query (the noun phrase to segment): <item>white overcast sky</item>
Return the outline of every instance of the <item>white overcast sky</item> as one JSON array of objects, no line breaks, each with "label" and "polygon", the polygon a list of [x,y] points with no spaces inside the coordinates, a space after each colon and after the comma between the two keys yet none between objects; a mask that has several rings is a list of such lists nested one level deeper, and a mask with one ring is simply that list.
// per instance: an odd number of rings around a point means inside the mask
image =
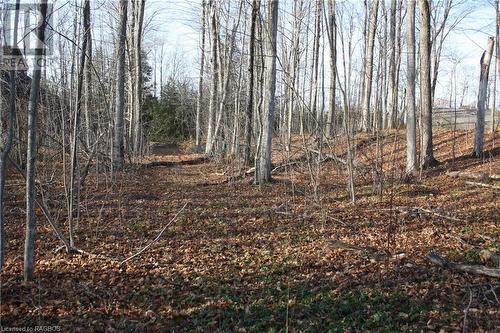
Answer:
[{"label": "white overcast sky", "polygon": [[[477,85],[476,81],[479,73],[479,60],[486,45],[487,37],[495,34],[495,11],[489,0],[467,0],[463,5],[455,10],[459,11],[466,7],[473,9],[449,36],[444,47],[442,62],[437,90],[437,96],[446,98],[448,95],[451,66],[450,57],[460,60],[457,72],[458,90],[466,80],[469,86],[466,102],[473,102]],[[200,1],[194,0],[147,0],[147,16],[152,17],[151,28],[148,33],[146,44],[150,49],[159,49],[163,43],[165,55],[180,54],[187,75],[193,77],[197,75],[198,60],[199,18]],[[354,0],[349,2],[362,6],[361,0]],[[279,2],[286,6],[291,0]],[[389,8],[389,1],[386,0],[386,7]]]}]

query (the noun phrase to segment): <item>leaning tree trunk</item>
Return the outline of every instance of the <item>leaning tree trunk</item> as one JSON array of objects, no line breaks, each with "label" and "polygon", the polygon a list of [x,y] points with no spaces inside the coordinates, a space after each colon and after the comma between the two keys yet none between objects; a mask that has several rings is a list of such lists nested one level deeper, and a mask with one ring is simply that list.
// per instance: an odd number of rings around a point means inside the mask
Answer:
[{"label": "leaning tree trunk", "polygon": [[277,30],[278,20],[278,0],[271,0],[269,4],[269,10],[267,20],[267,32],[265,36],[267,58],[266,56],[265,107],[262,117],[262,129],[261,138],[262,138],[259,157],[258,167],[255,174],[255,183],[262,184],[271,180],[271,164],[272,140],[274,124],[275,95],[276,81]]},{"label": "leaning tree trunk", "polygon": [[485,115],[487,104],[488,83],[489,69],[492,56],[493,52],[494,42],[494,38],[489,36],[487,47],[483,54],[481,58],[480,65],[480,74],[478,98],[477,107],[477,114],[475,126],[475,131],[474,150],[473,155],[477,157],[481,156],[483,151],[485,119]]},{"label": "leaning tree trunk", "polygon": [[203,83],[204,63],[205,43],[206,7],[206,1],[202,0],[201,7],[201,17],[200,40],[200,67],[198,85],[198,91],[196,111],[196,116],[195,139],[195,151],[199,153],[200,147],[201,123],[201,107],[203,96]]},{"label": "leaning tree trunk", "polygon": [[[37,113],[38,109],[38,99],[42,69],[34,66],[33,70],[28,108],[27,164],[26,179],[26,232],[24,254],[24,281],[30,281],[33,279],[34,267],[34,259],[35,237],[36,226],[35,207],[35,178],[36,156]],[[48,7],[47,0],[40,0],[40,13],[37,32],[37,46],[35,55],[37,59],[36,63],[38,63],[38,59],[43,60],[46,22],[47,12]]]},{"label": "leaning tree trunk", "polygon": [[430,57],[431,53],[430,30],[430,21],[429,0],[419,0],[419,5],[421,18],[420,37],[420,71],[421,103],[422,125],[422,133],[423,139],[421,164],[423,168],[428,168],[434,166],[438,163],[433,154],[432,127],[432,102],[431,79],[430,73],[431,67],[431,62]]},{"label": "leaning tree trunk", "polygon": [[124,163],[124,126],[125,84],[125,47],[127,24],[127,8],[128,0],[120,0],[120,18],[119,27],[117,30],[116,40],[117,56],[116,83],[115,97],[116,95],[115,110],[114,138],[113,145],[113,165],[118,169],[122,168]]},{"label": "leaning tree trunk", "polygon": [[415,9],[416,5],[415,0],[408,0],[408,11],[407,13],[408,17],[407,38],[407,91],[406,96],[407,100],[406,123],[407,151],[406,149],[406,173],[410,175],[414,174],[417,169],[416,134],[415,89],[415,79],[416,75],[415,64],[416,43],[415,38]]},{"label": "leaning tree trunk", "polygon": [[371,114],[370,105],[372,85],[373,67],[373,56],[375,36],[377,25],[377,20],[379,0],[374,0],[370,10],[371,10],[370,16],[368,36],[367,35],[368,40],[366,44],[367,46],[365,63],[364,70],[365,79],[363,97],[363,103],[362,107],[363,117],[363,130],[368,132],[371,128]]}]

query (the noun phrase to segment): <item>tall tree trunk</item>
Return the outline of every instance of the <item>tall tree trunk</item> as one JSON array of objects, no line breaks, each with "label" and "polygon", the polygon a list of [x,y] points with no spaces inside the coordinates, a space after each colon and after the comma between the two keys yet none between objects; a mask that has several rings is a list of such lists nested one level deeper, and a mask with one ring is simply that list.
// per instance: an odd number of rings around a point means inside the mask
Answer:
[{"label": "tall tree trunk", "polygon": [[316,0],[315,19],[315,23],[313,49],[312,73],[311,87],[310,110],[310,116],[312,119],[314,127],[318,130],[319,119],[320,113],[317,109],[318,82],[319,64],[319,54],[320,46],[321,28],[323,1],[321,0]]},{"label": "tall tree trunk", "polygon": [[326,125],[326,137],[331,139],[333,132],[335,112],[336,88],[337,66],[337,62],[336,37],[337,33],[335,9],[335,0],[328,0],[329,18],[328,20],[329,24],[328,36],[330,48],[330,75],[329,100],[328,104],[329,106]]},{"label": "tall tree trunk", "polygon": [[367,47],[364,71],[365,79],[362,110],[363,112],[363,130],[368,131],[372,128],[372,121],[370,105],[372,85],[373,67],[373,57],[374,45],[377,22],[379,0],[373,0],[370,11],[370,20],[369,22]]},{"label": "tall tree trunk", "polygon": [[92,105],[91,107],[92,95],[92,81],[91,83],[92,75],[92,39],[91,26],[90,6],[83,8],[87,11],[87,15],[88,19],[84,21],[84,33],[85,31],[84,39],[86,36],[87,43],[86,47],[87,51],[86,53],[85,80],[85,93],[84,97],[85,121],[85,136],[87,148],[91,149],[90,148],[91,142],[91,134],[92,130],[91,125],[91,113]]},{"label": "tall tree trunk", "polygon": [[84,33],[80,56],[79,71],[77,79],[76,101],[75,104],[76,107],[74,116],[73,127],[70,168],[69,201],[68,216],[69,236],[70,246],[74,247],[74,236],[72,219],[73,217],[73,207],[75,199],[74,196],[75,187],[80,185],[75,183],[76,172],[78,160],[78,149],[79,133],[81,113],[83,86],[84,72],[86,60],[86,55],[88,38],[87,34],[90,29],[90,0],[85,0],[83,8]]},{"label": "tall tree trunk", "polygon": [[134,119],[133,138],[133,150],[135,155],[138,156],[141,154],[142,133],[141,117],[142,113],[143,79],[142,74],[142,35],[145,4],[145,0],[141,0],[136,3],[135,24],[134,48],[135,72],[135,85],[134,108],[133,115]]},{"label": "tall tree trunk", "polygon": [[497,79],[498,71],[500,71],[500,16],[499,10],[500,2],[499,0],[495,0],[495,16],[496,16],[495,51],[496,58],[495,59],[494,87],[493,106],[491,112],[491,132],[495,135],[496,127],[496,121],[495,117],[496,113],[496,105],[497,101],[496,97]]},{"label": "tall tree trunk", "polygon": [[211,35],[212,39],[211,44],[211,58],[210,60],[212,68],[211,93],[209,108],[208,119],[207,132],[205,152],[207,154],[211,153],[211,146],[213,138],[213,132],[215,111],[217,106],[218,86],[219,69],[218,66],[217,45],[218,41],[217,14],[216,4],[214,0],[210,0],[211,16]]},{"label": "tall tree trunk", "polygon": [[389,63],[389,73],[388,104],[388,112],[390,116],[390,128],[396,128],[397,124],[398,88],[396,84],[396,29],[397,23],[396,18],[397,4],[396,0],[391,0],[390,13],[390,25],[389,40],[390,48]]},{"label": "tall tree trunk", "polygon": [[[36,221],[35,210],[35,186],[36,150],[37,121],[38,99],[42,69],[34,66],[33,70],[28,108],[27,166],[26,177],[26,232],[24,254],[24,281],[30,281],[33,279],[34,269],[34,260]],[[39,59],[43,60],[43,52],[45,37],[46,20],[48,7],[47,0],[40,0],[40,15],[38,19],[37,37],[36,64]]]},{"label": "tall tree trunk", "polygon": [[251,157],[251,149],[252,127],[253,122],[252,118],[254,106],[254,90],[255,72],[254,68],[255,60],[255,41],[257,17],[260,9],[260,0],[253,0],[252,5],[251,24],[250,31],[249,52],[248,75],[248,87],[245,123],[244,136],[245,143],[244,144],[244,164],[249,166]]},{"label": "tall tree trunk", "polygon": [[213,151],[214,145],[218,137],[221,121],[224,115],[224,109],[229,91],[229,85],[231,76],[232,60],[234,49],[236,33],[239,25],[243,5],[243,1],[241,0],[239,4],[239,8],[237,16],[233,25],[232,31],[230,35],[226,35],[227,39],[225,44],[229,45],[229,49],[226,53],[225,60],[224,62],[222,58],[222,54],[219,54],[220,59],[219,60],[220,72],[219,81],[221,85],[219,100],[219,105],[216,117],[215,127],[211,136],[211,141],[207,143],[206,153],[210,155]]},{"label": "tall tree trunk", "polygon": [[127,24],[127,0],[120,0],[120,17],[119,26],[117,30],[116,40],[117,66],[116,72],[115,113],[114,130],[113,153],[113,163],[116,168],[121,169],[124,163],[124,118],[125,96],[125,48]]},{"label": "tall tree trunk", "polygon": [[417,168],[416,134],[415,89],[416,72],[415,67],[416,59],[415,52],[416,54],[415,27],[415,14],[416,0],[409,0],[407,12],[408,17],[407,38],[407,91],[406,96],[407,100],[406,123],[406,136],[407,140],[406,159],[406,172],[408,175],[412,175],[416,172]]},{"label": "tall tree trunk", "polygon": [[273,134],[274,122],[275,96],[276,80],[277,31],[278,21],[278,0],[271,0],[268,5],[269,9],[267,17],[267,27],[265,36],[266,46],[266,71],[265,108],[262,120],[262,138],[258,166],[255,174],[256,178],[255,180],[258,185],[270,181],[271,177],[272,138]]},{"label": "tall tree trunk", "polygon": [[477,157],[481,156],[483,152],[484,137],[485,115],[487,104],[488,81],[489,71],[490,64],[493,52],[494,42],[494,38],[489,36],[487,47],[483,54],[481,58],[480,65],[480,74],[478,98],[477,107],[477,114],[475,126],[475,131],[474,150],[473,155]]},{"label": "tall tree trunk", "polygon": [[431,62],[430,57],[431,53],[430,34],[430,21],[429,0],[419,0],[419,6],[421,18],[420,37],[420,85],[422,124],[422,134],[423,138],[422,145],[422,155],[421,164],[423,168],[428,168],[436,165],[439,162],[434,158],[433,151],[432,128],[432,103],[431,80],[430,72],[431,68]]},{"label": "tall tree trunk", "polygon": [[196,111],[196,117],[195,140],[195,149],[197,153],[200,149],[201,121],[201,107],[203,96],[203,81],[204,67],[205,55],[204,57],[205,49],[205,43],[206,9],[206,1],[202,0],[201,7],[201,17],[200,40],[200,67],[198,85],[198,91]]},{"label": "tall tree trunk", "polygon": [[[13,141],[14,131],[14,118],[16,107],[16,70],[11,70],[9,74],[9,99],[7,107],[4,109],[3,93],[4,89],[3,84],[0,82],[0,129],[2,134],[0,136],[0,272],[2,269],[5,258],[5,246],[6,242],[5,227],[5,192],[6,174],[7,162]],[[14,45],[17,45],[18,39],[17,33],[18,29],[19,10],[20,6],[20,0],[16,0],[15,9],[15,16],[13,36]],[[0,64],[3,64],[3,52],[0,50]],[[0,34],[0,38],[3,38],[3,30]]]},{"label": "tall tree trunk", "polygon": [[303,7],[303,1],[294,1],[294,20],[292,36],[292,43],[290,51],[290,60],[289,67],[290,75],[287,88],[289,101],[288,101],[287,119],[286,150],[290,152],[291,144],[291,140],[293,125],[293,115],[295,107],[295,100],[297,93],[298,84],[296,86],[299,61],[299,55],[300,31],[302,19],[299,15],[302,15]]}]

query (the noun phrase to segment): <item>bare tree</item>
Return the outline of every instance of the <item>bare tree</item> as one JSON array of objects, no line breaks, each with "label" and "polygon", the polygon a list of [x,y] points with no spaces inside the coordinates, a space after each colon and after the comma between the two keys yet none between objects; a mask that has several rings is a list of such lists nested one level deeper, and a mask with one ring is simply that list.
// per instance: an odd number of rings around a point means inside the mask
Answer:
[{"label": "bare tree", "polygon": [[214,0],[210,0],[211,18],[211,31],[210,31],[212,39],[211,42],[211,56],[210,61],[212,68],[211,93],[208,114],[208,123],[206,141],[205,153],[207,154],[211,153],[213,137],[213,132],[215,113],[217,102],[218,90],[219,66],[217,52],[218,35],[217,22],[217,11],[216,4]]},{"label": "bare tree", "polygon": [[500,2],[499,0],[495,0],[495,15],[496,19],[495,28],[495,69],[494,76],[493,99],[493,106],[491,112],[491,132],[495,135],[496,127],[496,121],[495,117],[496,111],[496,105],[497,101],[496,97],[497,83],[497,79],[498,71],[500,71],[500,14],[499,10]]},{"label": "bare tree", "polygon": [[[27,164],[26,181],[26,232],[24,254],[24,280],[29,281],[33,279],[34,269],[36,219],[35,212],[35,201],[36,197],[35,184],[36,175],[35,174],[37,154],[36,155],[38,99],[42,68],[36,65],[33,70],[28,108]],[[38,18],[36,56],[35,63],[43,63],[44,52],[45,30],[47,23],[46,19],[48,7],[47,0],[40,0],[40,14]]]},{"label": "bare tree", "polygon": [[254,68],[255,62],[255,48],[256,30],[257,18],[260,8],[260,0],[252,0],[252,6],[251,23],[250,32],[248,70],[248,87],[245,123],[244,134],[244,164],[246,165],[250,164],[251,141],[252,135],[252,121],[254,98],[254,90],[255,72]]},{"label": "bare tree", "polygon": [[389,78],[388,97],[387,101],[388,105],[388,112],[390,115],[390,127],[394,129],[397,125],[397,116],[398,94],[398,89],[396,77],[397,73],[396,72],[397,68],[396,67],[396,33],[397,19],[396,21],[397,4],[396,0],[391,0],[390,11],[390,18],[389,47],[390,51],[389,58]]},{"label": "bare tree", "polygon": [[475,126],[475,131],[474,150],[473,155],[477,157],[481,156],[483,151],[485,118],[485,114],[487,105],[488,81],[489,69],[493,52],[494,42],[494,38],[489,36],[487,47],[482,56],[480,62],[480,74],[478,98],[477,107],[477,114]]},{"label": "bare tree", "polygon": [[201,7],[201,17],[200,40],[200,67],[198,85],[198,93],[196,110],[195,139],[195,150],[198,152],[200,148],[201,132],[201,105],[203,97],[203,75],[204,71],[205,51],[205,45],[206,7],[206,1],[202,0]]},{"label": "bare tree", "polygon": [[329,103],[328,101],[329,106],[326,125],[326,129],[325,129],[327,138],[331,138],[334,126],[335,109],[336,91],[337,65],[337,36],[337,25],[335,11],[336,11],[335,4],[336,0],[328,0],[328,20],[329,30],[327,30],[328,34],[328,38],[330,47],[330,82]]},{"label": "bare tree", "polygon": [[119,24],[116,35],[117,64],[116,75],[116,90],[115,94],[116,98],[115,107],[114,137],[113,146],[113,163],[116,168],[122,168],[124,163],[124,117],[125,95],[125,47],[127,24],[127,8],[128,0],[122,0],[119,2],[120,12]]},{"label": "bare tree", "polygon": [[321,26],[322,17],[323,1],[321,0],[316,0],[315,19],[315,24],[313,40],[313,50],[312,54],[313,58],[311,66],[312,70],[312,78],[310,88],[310,115],[314,118],[313,123],[319,124],[319,116],[320,114],[317,110],[318,79],[319,67],[319,52],[320,48]]},{"label": "bare tree", "polygon": [[75,179],[78,160],[78,151],[79,133],[82,101],[84,72],[86,60],[87,52],[88,33],[90,30],[90,0],[85,0],[83,8],[84,33],[80,56],[79,71],[77,79],[77,83],[76,100],[75,105],[76,107],[74,115],[71,153],[71,162],[69,192],[68,222],[69,230],[69,236],[70,246],[74,247],[73,216],[73,207],[75,199],[74,197],[75,187],[80,185],[75,183]]},{"label": "bare tree", "polygon": [[265,34],[266,50],[266,65],[265,108],[262,119],[262,138],[258,165],[256,162],[255,183],[260,184],[270,181],[271,175],[272,140],[274,124],[275,97],[276,83],[277,30],[278,22],[278,0],[271,0],[268,5],[269,8],[267,16],[267,21]]},{"label": "bare tree", "polygon": [[416,172],[417,168],[416,134],[415,89],[416,72],[415,67],[416,60],[415,59],[416,48],[415,35],[415,10],[416,4],[415,0],[408,0],[408,15],[407,38],[407,89],[406,96],[407,100],[406,123],[407,150],[406,153],[406,171],[407,175],[412,175]]},{"label": "bare tree", "polygon": [[142,62],[142,34],[144,17],[145,1],[147,0],[140,0],[136,2],[134,16],[135,16],[134,39],[134,60],[135,64],[134,81],[135,86],[134,90],[135,94],[134,98],[133,125],[134,123],[133,132],[133,150],[136,155],[140,155],[141,144],[142,140],[141,120],[142,108],[143,83]]},{"label": "bare tree", "polygon": [[366,56],[364,62],[364,83],[363,102],[362,106],[363,118],[363,130],[368,132],[371,128],[371,120],[372,122],[370,106],[372,85],[373,67],[373,56],[375,36],[377,25],[377,20],[379,0],[373,0],[370,10],[370,16],[366,47]]},{"label": "bare tree", "polygon": [[431,67],[431,61],[430,57],[431,53],[430,28],[430,21],[429,0],[419,0],[419,6],[421,18],[420,37],[420,88],[421,102],[422,124],[422,134],[423,140],[421,164],[423,168],[428,168],[436,165],[439,162],[434,158],[433,151],[432,128],[432,102],[431,79],[430,73]]}]

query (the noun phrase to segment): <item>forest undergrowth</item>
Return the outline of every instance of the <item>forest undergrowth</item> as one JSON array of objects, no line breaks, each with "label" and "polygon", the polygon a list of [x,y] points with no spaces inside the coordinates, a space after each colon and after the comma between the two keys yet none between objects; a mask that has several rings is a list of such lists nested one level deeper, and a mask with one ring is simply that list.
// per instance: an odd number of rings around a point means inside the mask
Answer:
[{"label": "forest undergrowth", "polygon": [[[490,262],[482,262],[481,251],[500,252],[498,181],[488,183],[491,187],[475,186],[463,178],[449,176],[448,171],[500,173],[499,145],[489,135],[485,139],[485,155],[483,159],[472,158],[473,131],[458,131],[454,145],[453,132],[441,130],[434,134],[435,156],[442,164],[411,179],[404,178],[405,156],[404,132],[392,132],[377,140],[362,136],[357,138],[355,181],[356,203],[350,202],[345,165],[333,159],[324,159],[318,174],[311,175],[307,160],[293,159],[305,153],[300,138],[296,138],[290,152],[286,153],[277,145],[273,156],[275,165],[284,165],[273,173],[274,182],[258,187],[251,184],[252,176],[230,177],[244,170],[238,164],[210,161],[142,167],[153,161],[185,161],[201,157],[190,153],[187,142],[175,155],[151,157],[117,174],[113,186],[91,171],[83,189],[75,242],[78,247],[93,255],[57,251],[60,244],[41,211],[37,209],[36,277],[33,283],[23,283],[22,260],[24,237],[24,181],[13,169],[9,171],[7,186],[7,257],[1,280],[1,326],[60,326],[62,331],[88,332],[93,331],[162,331],[313,332],[376,331],[383,332],[446,331],[494,331],[500,327],[500,284],[498,279],[441,268],[431,263],[425,256],[433,249],[453,262],[492,266]],[[62,184],[47,185],[46,201],[54,219],[65,232],[64,200],[58,200]],[[124,259],[148,245],[169,222],[159,240],[140,255],[124,263]],[[340,160],[346,147],[340,142],[332,149],[325,147],[323,155],[335,154]],[[311,178],[317,186],[317,196],[312,191]],[[382,151],[383,160],[376,160],[377,150]],[[185,204],[185,209],[172,219]]]}]

